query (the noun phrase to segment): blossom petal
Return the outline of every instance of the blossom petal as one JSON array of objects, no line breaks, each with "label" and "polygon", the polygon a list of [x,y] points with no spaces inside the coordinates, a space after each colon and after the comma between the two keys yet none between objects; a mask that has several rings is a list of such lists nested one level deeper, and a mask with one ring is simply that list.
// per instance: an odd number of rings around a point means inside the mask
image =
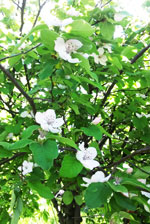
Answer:
[{"label": "blossom petal", "polygon": [[57,127],[58,128],[52,127],[54,126],[49,125],[49,127],[48,127],[50,132],[54,133],[58,133],[62,130],[61,129]]},{"label": "blossom petal", "polygon": [[90,154],[90,158],[93,160],[97,155],[97,150],[93,147],[89,147],[85,150]]},{"label": "blossom petal", "polygon": [[99,63],[102,65],[106,65],[107,58],[104,54],[100,59],[99,57]]},{"label": "blossom petal", "polygon": [[77,160],[78,160],[82,163],[84,155],[85,155],[85,153],[82,149],[82,151],[77,151],[76,156]]},{"label": "blossom petal", "polygon": [[57,118],[53,124],[52,126],[55,128],[62,126],[64,123],[64,122],[63,118]]},{"label": "blossom petal", "polygon": [[42,122],[41,124],[41,128],[46,131],[49,131],[49,124],[48,126],[47,122]]},{"label": "blossom petal", "polygon": [[99,55],[102,56],[104,53],[104,49],[102,48],[98,48]]},{"label": "blossom petal", "polygon": [[43,113],[39,112],[37,112],[35,116],[35,119],[37,123],[41,124],[42,121],[44,117],[43,118]]},{"label": "blossom petal", "polygon": [[82,163],[85,168],[92,170],[94,168],[99,166],[100,165],[99,162],[98,162],[94,160],[83,160]]}]

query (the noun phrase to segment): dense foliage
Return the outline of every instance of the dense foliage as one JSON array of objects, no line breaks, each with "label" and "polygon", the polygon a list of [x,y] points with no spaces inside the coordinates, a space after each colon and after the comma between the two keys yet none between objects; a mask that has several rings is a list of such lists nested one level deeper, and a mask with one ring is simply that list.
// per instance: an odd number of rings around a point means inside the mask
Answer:
[{"label": "dense foliage", "polygon": [[[150,142],[150,129],[149,125],[150,119],[150,89],[149,24],[139,24],[124,12],[116,12],[116,4],[112,1],[100,1],[96,4],[93,0],[70,0],[66,2],[32,1],[21,0],[23,1],[9,1],[7,8],[2,0],[0,8],[0,53],[0,123],[0,223],[18,223],[19,218],[31,217],[40,210],[38,201],[41,197],[46,199],[48,205],[53,205],[57,212],[57,222],[63,224],[94,223],[150,223],[150,189],[149,184],[150,168],[149,164]],[[122,26],[122,36],[114,37],[115,27]],[[45,222],[49,223],[49,213],[44,209],[41,214]]]}]

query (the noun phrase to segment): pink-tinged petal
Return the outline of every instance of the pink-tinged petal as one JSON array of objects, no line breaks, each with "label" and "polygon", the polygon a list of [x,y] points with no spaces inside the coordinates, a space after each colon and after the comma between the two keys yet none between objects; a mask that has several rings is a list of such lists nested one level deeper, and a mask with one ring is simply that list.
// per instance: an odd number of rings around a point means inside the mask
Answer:
[{"label": "pink-tinged petal", "polygon": [[64,122],[63,118],[57,118],[53,124],[52,126],[56,128],[61,126],[65,123]]},{"label": "pink-tinged petal", "polygon": [[100,117],[96,117],[91,123],[95,125],[98,125],[96,124],[100,123],[101,119]]},{"label": "pink-tinged petal", "polygon": [[100,165],[99,162],[98,162],[94,160],[83,160],[82,163],[85,168],[92,170],[94,168],[99,166]]},{"label": "pink-tinged petal", "polygon": [[35,119],[37,123],[41,124],[44,118],[43,113],[39,112],[37,112],[35,116]]},{"label": "pink-tinged petal", "polygon": [[146,179],[137,179],[138,181],[144,184],[146,184]]},{"label": "pink-tinged petal", "polygon": [[97,150],[93,147],[88,147],[86,150],[90,156],[90,159],[93,160],[97,155]]}]

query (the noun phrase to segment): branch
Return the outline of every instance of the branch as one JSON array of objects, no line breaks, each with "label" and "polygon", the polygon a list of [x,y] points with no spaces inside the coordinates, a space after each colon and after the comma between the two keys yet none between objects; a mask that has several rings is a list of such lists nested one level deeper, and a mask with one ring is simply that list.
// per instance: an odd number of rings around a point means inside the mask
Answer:
[{"label": "branch", "polygon": [[40,0],[39,1],[39,9],[34,22],[32,28],[35,26],[39,16],[44,5],[46,4],[47,0],[42,3],[44,4],[40,5]]},{"label": "branch", "polygon": [[117,82],[115,79],[109,87],[105,95],[105,96],[102,101],[101,105],[102,107],[105,103],[108,97],[111,93],[111,91]]},{"label": "branch", "polygon": [[101,8],[105,7],[105,6],[111,2],[113,0],[109,0],[109,1],[102,5]]},{"label": "branch", "polygon": [[20,35],[22,35],[22,31],[24,23],[24,11],[26,3],[26,0],[23,0],[21,10],[21,22],[20,31]]},{"label": "branch", "polygon": [[23,89],[18,83],[16,80],[8,70],[6,70],[0,63],[0,68],[3,72],[11,81],[22,94],[27,100],[31,106],[33,110],[34,115],[36,112],[36,110],[35,105],[33,100]]},{"label": "branch", "polygon": [[7,59],[21,55],[27,54],[29,52],[42,45],[41,44],[40,42],[39,44],[38,44],[30,49],[24,52],[19,53],[9,56],[5,57],[0,59],[0,62]]},{"label": "branch", "polygon": [[150,153],[150,146],[146,146],[146,147],[135,151],[129,155],[126,156],[116,162],[113,163],[108,165],[109,166],[102,167],[105,168],[110,168],[118,165],[128,160],[137,155],[142,154]]},{"label": "branch", "polygon": [[21,153],[17,153],[10,158],[8,158],[0,160],[0,166],[12,160],[13,160],[18,157],[22,156],[26,154],[26,152],[19,152]]},{"label": "branch", "polygon": [[13,0],[11,1],[20,9],[21,9],[20,5]]},{"label": "branch", "polygon": [[148,46],[144,48],[136,55],[135,56],[131,61],[130,63],[132,64],[136,62],[138,58],[142,56],[150,47],[150,43]]}]

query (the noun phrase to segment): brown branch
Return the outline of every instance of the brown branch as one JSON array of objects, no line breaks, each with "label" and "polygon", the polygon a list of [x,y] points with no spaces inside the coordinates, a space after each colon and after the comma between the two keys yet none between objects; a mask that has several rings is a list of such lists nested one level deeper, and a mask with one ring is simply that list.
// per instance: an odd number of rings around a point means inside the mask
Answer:
[{"label": "brown branch", "polygon": [[128,160],[137,155],[142,154],[150,153],[150,146],[146,146],[146,147],[135,151],[129,155],[128,155],[113,163],[108,165],[109,166],[102,167],[104,168],[108,168],[115,167],[120,164]]},{"label": "brown branch", "polygon": [[41,43],[38,44],[30,49],[24,52],[19,53],[9,56],[5,57],[0,59],[0,62],[7,59],[21,55],[27,54],[29,52],[35,49],[40,46],[41,46]]},{"label": "brown branch", "polygon": [[20,5],[13,0],[11,1],[20,9],[21,9]]},{"label": "brown branch", "polygon": [[12,160],[13,160],[18,157],[23,156],[27,153],[25,152],[19,152],[21,153],[17,153],[10,158],[8,158],[0,160],[0,166]]},{"label": "brown branch", "polygon": [[109,87],[105,95],[105,96],[102,101],[101,105],[102,107],[105,103],[108,97],[111,93],[112,90],[117,82],[115,79]]},{"label": "brown branch", "polygon": [[21,22],[20,31],[20,35],[22,35],[22,33],[24,22],[24,11],[26,3],[26,0],[23,0],[21,8]]},{"label": "brown branch", "polygon": [[144,48],[139,52],[138,52],[137,56],[136,54],[135,56],[131,61],[130,63],[132,64],[136,62],[140,56],[141,57],[150,47],[150,43],[148,46]]},{"label": "brown branch", "polygon": [[36,25],[38,18],[44,5],[46,4],[47,0],[42,3],[44,4],[40,5],[40,0],[39,1],[39,10],[38,11],[34,22],[32,28]]},{"label": "brown branch", "polygon": [[11,81],[22,94],[27,100],[31,106],[33,110],[34,115],[36,112],[36,108],[33,100],[23,89],[18,83],[17,81],[8,70],[6,70],[0,63],[0,68],[3,72]]}]

